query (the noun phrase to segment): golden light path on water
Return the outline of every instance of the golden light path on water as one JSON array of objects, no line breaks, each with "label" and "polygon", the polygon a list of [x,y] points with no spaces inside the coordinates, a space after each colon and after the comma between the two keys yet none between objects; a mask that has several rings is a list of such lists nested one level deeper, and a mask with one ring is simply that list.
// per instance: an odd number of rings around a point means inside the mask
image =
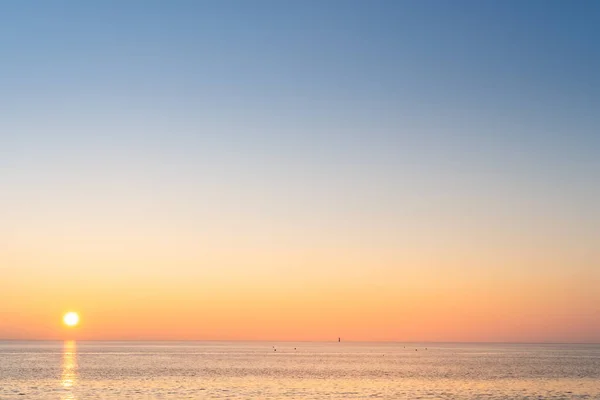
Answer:
[{"label": "golden light path on water", "polygon": [[64,342],[62,358],[62,364],[61,385],[65,392],[61,400],[74,400],[75,398],[72,390],[76,384],[77,376],[77,353],[76,342],[72,340],[69,340]]}]

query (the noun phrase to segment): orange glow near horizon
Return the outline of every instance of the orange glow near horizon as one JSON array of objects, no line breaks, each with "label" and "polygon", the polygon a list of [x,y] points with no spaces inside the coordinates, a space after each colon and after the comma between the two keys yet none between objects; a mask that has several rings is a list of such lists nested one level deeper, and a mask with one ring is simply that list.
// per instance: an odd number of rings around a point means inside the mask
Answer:
[{"label": "orange glow near horizon", "polygon": [[[414,245],[397,249],[372,242],[356,242],[354,247],[324,246],[309,248],[310,242],[291,243],[282,235],[267,243],[242,246],[243,237],[231,251],[216,237],[158,243],[148,238],[131,239],[126,250],[111,241],[92,240],[75,243],[70,239],[51,236],[10,252],[0,253],[0,265],[13,265],[9,280],[0,279],[3,313],[0,322],[0,339],[54,339],[75,338],[82,340],[333,340],[340,336],[346,341],[433,341],[600,342],[600,293],[597,289],[600,272],[592,267],[595,261],[555,246],[552,253],[531,249],[499,250],[493,247],[472,248],[469,243],[451,243],[428,250],[416,235],[406,240]],[[86,319],[74,329],[65,326],[60,319],[65,310],[79,310]],[[575,266],[568,270],[560,267],[567,264]]]},{"label": "orange glow near horizon", "polygon": [[[335,287],[333,282],[309,285],[303,282],[283,284],[279,287],[255,283],[255,287],[244,286],[242,282],[232,282],[230,288],[206,285],[205,290],[197,291],[193,285],[180,282],[176,290],[162,287],[157,283],[123,283],[123,287],[112,288],[113,294],[103,290],[80,288],[75,296],[86,313],[86,324],[77,328],[77,338],[81,340],[301,340],[332,340],[339,336],[348,341],[593,341],[596,337],[580,333],[592,331],[598,327],[597,308],[590,307],[588,289],[583,285],[570,287],[563,282],[547,280],[531,283],[509,280],[496,284],[484,281],[468,284],[450,280],[426,287],[413,280],[381,281],[376,285],[363,285],[339,282]],[[60,337],[60,332],[47,323],[52,308],[41,302],[30,303],[21,316],[6,322],[34,331],[36,335],[18,337],[51,339]],[[573,314],[573,308],[580,309],[579,314]]]}]

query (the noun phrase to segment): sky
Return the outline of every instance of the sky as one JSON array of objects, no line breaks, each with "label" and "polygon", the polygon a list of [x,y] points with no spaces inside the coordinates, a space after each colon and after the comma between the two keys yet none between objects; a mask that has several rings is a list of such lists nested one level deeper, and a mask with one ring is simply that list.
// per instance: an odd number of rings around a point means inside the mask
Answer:
[{"label": "sky", "polygon": [[[417,341],[600,342],[600,3],[593,1],[239,1],[26,1],[0,3],[0,339],[328,340]],[[68,330],[60,322],[65,311],[78,311],[82,324]]]}]

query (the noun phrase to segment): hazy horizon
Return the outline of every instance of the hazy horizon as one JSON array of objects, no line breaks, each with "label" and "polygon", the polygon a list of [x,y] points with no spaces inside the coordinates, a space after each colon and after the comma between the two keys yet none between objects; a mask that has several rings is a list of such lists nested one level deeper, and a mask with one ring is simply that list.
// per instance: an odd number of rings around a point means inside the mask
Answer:
[{"label": "hazy horizon", "polygon": [[[68,337],[64,339],[4,339],[0,338],[0,342],[47,342],[58,343],[73,342],[77,343],[80,342],[133,343],[137,342],[142,343],[192,343],[196,342],[223,343],[237,342],[244,343],[306,343],[323,344],[338,343],[337,340],[300,340],[258,339],[253,340],[237,339],[224,340],[224,339],[135,339],[82,339],[84,340],[70,339]],[[447,342],[441,341],[376,341],[354,340],[346,340],[339,343],[362,344],[395,344],[422,345],[427,344],[436,345],[470,345],[534,345],[572,345],[593,346],[600,345],[600,342],[492,342],[472,341],[468,342],[462,341]]]}]

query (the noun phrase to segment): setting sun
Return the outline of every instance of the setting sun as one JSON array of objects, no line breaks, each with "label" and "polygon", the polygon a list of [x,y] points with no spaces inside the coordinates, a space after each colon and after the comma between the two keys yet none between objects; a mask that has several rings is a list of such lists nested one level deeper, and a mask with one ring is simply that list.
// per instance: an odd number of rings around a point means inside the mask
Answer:
[{"label": "setting sun", "polygon": [[75,312],[69,312],[65,314],[63,318],[63,322],[68,326],[76,326],[79,322],[79,315]]}]

